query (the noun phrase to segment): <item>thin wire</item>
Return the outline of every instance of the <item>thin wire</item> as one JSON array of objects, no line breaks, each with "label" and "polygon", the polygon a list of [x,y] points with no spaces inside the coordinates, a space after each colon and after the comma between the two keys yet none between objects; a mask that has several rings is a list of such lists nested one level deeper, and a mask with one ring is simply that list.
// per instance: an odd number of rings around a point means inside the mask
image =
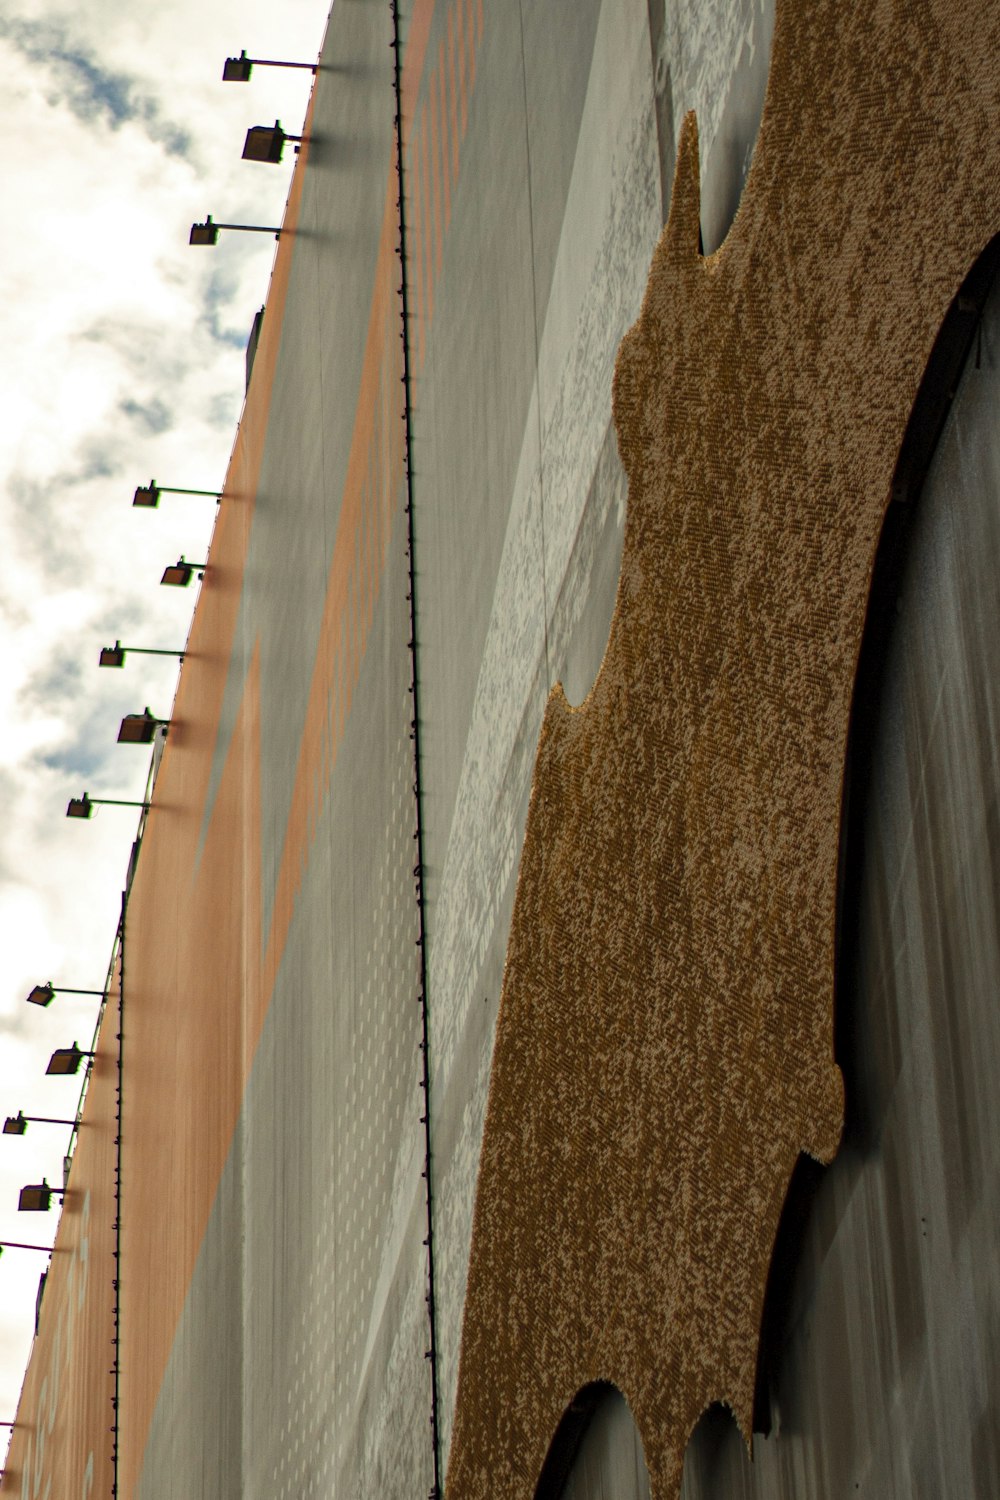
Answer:
[{"label": "thin wire", "polygon": [[414,765],[413,787],[416,809],[416,863],[414,869],[418,910],[419,1000],[421,1015],[421,1087],[424,1099],[423,1123],[425,1152],[427,1283],[426,1301],[428,1310],[429,1346],[425,1356],[430,1363],[433,1484],[429,1500],[438,1500],[442,1493],[441,1480],[438,1351],[436,1312],[432,1175],[429,1046],[429,1010],[427,984],[425,910],[423,881],[424,847],[422,808],[419,693],[417,662],[417,615],[412,462],[411,385],[404,178],[402,100],[402,63],[398,0],[391,0],[393,39],[399,225],[400,287],[402,326],[404,416],[404,456],[407,503],[407,550],[409,562],[409,584],[412,717],[411,728]]}]

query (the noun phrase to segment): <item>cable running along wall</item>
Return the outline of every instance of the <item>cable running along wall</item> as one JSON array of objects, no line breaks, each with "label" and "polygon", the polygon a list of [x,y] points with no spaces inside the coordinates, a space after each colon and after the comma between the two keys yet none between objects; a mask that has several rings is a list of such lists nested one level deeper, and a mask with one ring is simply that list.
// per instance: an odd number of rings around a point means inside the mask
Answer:
[{"label": "cable running along wall", "polygon": [[441,1494],[440,1463],[439,1380],[435,1298],[433,1200],[429,1056],[429,1022],[423,877],[424,859],[421,793],[420,717],[417,642],[417,612],[412,473],[412,417],[403,131],[402,92],[402,45],[398,0],[391,0],[393,60],[400,281],[401,335],[403,356],[403,419],[405,426],[405,461],[408,579],[412,715],[410,733],[413,750],[413,789],[415,809],[415,854],[414,875],[418,916],[419,989],[418,1001],[421,1013],[420,1082],[423,1097],[424,1161],[423,1173],[426,1199],[427,1303],[429,1339],[426,1355],[430,1370],[433,1485],[429,1500],[438,1500]]}]

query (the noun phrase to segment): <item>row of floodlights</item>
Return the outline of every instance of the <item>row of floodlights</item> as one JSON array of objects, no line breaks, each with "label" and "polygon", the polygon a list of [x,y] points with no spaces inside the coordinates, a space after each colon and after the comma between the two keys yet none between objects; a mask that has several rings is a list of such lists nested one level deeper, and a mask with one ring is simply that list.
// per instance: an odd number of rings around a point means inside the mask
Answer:
[{"label": "row of floodlights", "polygon": [[[158,719],[147,706],[142,713],[126,715],[120,724],[118,743],[151,744],[158,728],[168,726],[170,720]],[[220,501],[222,492],[160,485],[151,479],[148,484],[135,487],[132,506],[143,508],[156,508],[163,493],[203,496]],[[100,648],[98,665],[104,668],[123,668],[127,653],[175,657],[183,662],[185,650],[126,646],[116,639],[114,645]],[[209,564],[187,561],[182,554],[176,563],[166,567],[160,581],[162,585],[187,588],[195,574],[202,580]],[[148,810],[149,804],[143,801],[91,798],[85,791],[81,797],[70,799],[67,809],[67,817],[86,819],[91,817],[95,805],[132,806]]]},{"label": "row of floodlights", "polygon": [[[117,739],[117,743],[152,744],[158,729],[169,727],[170,720],[156,717],[147,705],[140,714],[126,714],[121,721]],[[144,800],[97,798],[84,791],[80,797],[70,798],[65,816],[76,819],[88,819],[92,817],[94,807],[102,805],[135,807],[147,812],[151,804]],[[106,652],[114,649],[124,659],[124,649],[117,642],[115,648],[105,648]],[[38,1000],[34,1003],[48,1004],[48,1000]],[[28,998],[32,1000],[37,992],[33,991]]]},{"label": "row of floodlights", "polygon": [[[123,717],[118,736],[118,743],[151,744],[158,728],[167,726],[170,721],[157,718],[147,706],[141,714],[130,714]],[[83,1058],[92,1059],[96,1053],[80,1048],[74,1040],[69,1048],[55,1049],[45,1070],[47,1075],[76,1076]],[[101,647],[99,667],[123,668],[127,653],[176,656],[183,661],[185,651],[123,646],[117,639],[113,646]],[[150,804],[145,801],[93,798],[86,791],[80,797],[69,799],[67,817],[89,820],[96,805],[141,807],[146,812]],[[49,1211],[53,1194],[61,1194],[63,1190],[51,1187],[43,1177],[42,1183],[26,1185],[20,1192],[18,1206],[20,1211]],[[103,996],[105,991],[58,986],[49,981],[34,986],[26,997],[27,1003],[47,1008],[57,993]],[[196,571],[202,578],[207,565],[187,562],[182,555],[178,562],[164,570],[161,584],[187,587]],[[155,508],[163,491],[209,495],[219,500],[218,492],[184,490],[158,486],[152,480],[149,485],[137,488],[133,504]],[[5,1119],[2,1134],[24,1135],[30,1121],[76,1126],[76,1121],[24,1115],[21,1111],[16,1115]],[[18,1248],[45,1249],[49,1247],[19,1245]]]},{"label": "row of floodlights", "polygon": [[[58,1048],[52,1054],[45,1072],[50,1076],[70,1076],[78,1074],[82,1059],[92,1059],[96,1054],[92,1051],[81,1049],[75,1041],[67,1048]],[[53,1195],[61,1196],[65,1190],[52,1187],[44,1177],[42,1182],[25,1185],[19,1192],[18,1211],[47,1212],[50,1208]],[[54,1124],[76,1128],[78,1121],[56,1117],[27,1116],[21,1110],[16,1115],[7,1117],[2,1128],[3,1135],[24,1136],[29,1123]],[[57,993],[104,996],[104,990],[80,989],[62,986],[57,987],[50,981],[33,986],[26,999],[28,1003],[47,1007]],[[49,1252],[51,1247],[6,1241],[0,1243],[0,1251],[6,1247],[29,1249]]]},{"label": "row of floodlights", "polygon": [[[304,138],[286,133],[277,119],[274,125],[249,128],[243,150],[243,159],[279,165],[288,140],[300,145]],[[282,67],[317,71],[317,65],[249,58],[244,49],[238,57],[226,58],[222,80],[229,82],[248,82],[254,66]],[[149,744],[158,729],[169,722],[155,717],[147,707],[142,714],[127,715],[121,723],[118,742]],[[65,1189],[54,1188],[43,1178],[42,1183],[25,1185],[20,1191],[18,1205],[19,1211],[49,1212],[52,1196],[64,1196]],[[76,1075],[84,1058],[93,1059],[94,1052],[80,1049],[74,1041],[69,1048],[55,1049],[46,1068],[47,1075]],[[281,230],[261,226],[216,224],[209,215],[204,224],[192,225],[190,244],[215,245],[221,228],[273,233],[279,238]],[[162,486],[151,480],[148,486],[137,486],[132,504],[155,509],[163,492],[211,496],[218,501],[219,493]],[[124,646],[117,639],[113,647],[100,648],[100,667],[123,667],[127,649],[138,654],[174,655],[183,660],[184,652]],[[138,806],[148,810],[149,803],[93,798],[86,793],[68,802],[67,817],[89,818],[95,805]],[[77,1121],[28,1115],[20,1111],[3,1122],[3,1135],[25,1135],[29,1121],[76,1127]],[[196,570],[203,577],[205,565],[186,562],[183,557],[166,569],[161,580],[164,585],[186,587]],[[26,999],[31,1003],[46,1007],[57,992],[51,981],[34,987]],[[15,1248],[51,1253],[52,1247],[3,1240],[0,1249]],[[103,995],[103,991],[64,989],[59,992]]]},{"label": "row of floodlights", "polygon": [[[46,1212],[50,1210],[52,1194],[62,1195],[65,1190],[52,1187],[44,1177],[41,1183],[24,1185],[19,1192],[18,1210],[25,1212]],[[70,1048],[58,1049],[54,1052],[46,1070],[47,1074],[64,1076],[77,1074],[82,1058],[94,1058],[95,1052],[82,1050],[74,1042]],[[78,1121],[53,1117],[27,1116],[20,1110],[17,1115],[5,1118],[2,1134],[24,1136],[29,1123],[42,1123],[76,1127]],[[44,1248],[40,1247],[20,1247],[25,1248]]]},{"label": "row of floodlights", "polygon": [[[294,142],[296,151],[305,138],[285,132],[278,119],[273,126],[254,126],[247,131],[241,159],[272,164],[281,164],[285,145],[290,141]],[[306,69],[315,74],[318,65],[312,64],[248,58],[244,48],[239,57],[226,58],[222,81],[249,82],[253,66],[262,66]],[[192,225],[189,240],[191,245],[216,245],[221,229],[249,232],[273,233],[277,240],[282,232],[279,227],[242,224],[216,223],[209,214],[204,222]]]},{"label": "row of floodlights", "polygon": [[[128,714],[122,719],[118,735],[118,743],[152,744],[158,728],[169,726],[169,720],[157,718],[147,706],[141,714]],[[124,646],[117,638],[114,645],[100,648],[98,665],[103,668],[123,668],[127,653],[175,657],[183,662],[185,650]],[[79,797],[69,799],[66,817],[89,820],[95,806],[103,805],[137,807],[148,811],[150,804],[144,801],[92,797],[86,791]],[[136,487],[132,505],[155,509],[162,493],[190,494],[220,499],[221,492],[159,486],[152,479],[148,485]],[[202,580],[208,564],[187,561],[182,554],[176,563],[166,567],[160,581],[163,586],[187,587],[196,573]]]},{"label": "row of floodlights", "polygon": [[[296,142],[296,151],[305,137],[288,134],[277,119],[273,126],[254,126],[247,131],[242,159],[277,164],[281,162],[287,141]],[[315,75],[318,64],[249,58],[244,48],[238,57],[226,58],[223,71],[223,82],[249,82],[254,65],[307,70]],[[163,493],[205,496],[220,501],[222,492],[159,485],[152,479],[148,485],[136,486],[132,505],[142,508],[156,508]],[[157,727],[168,721],[156,720],[147,708],[143,715],[130,715],[123,719],[119,734],[119,742],[151,743]],[[221,228],[280,234],[280,229],[266,226],[218,224],[208,215],[205,223],[192,226],[189,243],[215,245]],[[185,653],[144,648],[124,648],[118,640],[114,646],[101,648],[99,663],[101,667],[122,667],[127,649],[145,654],[177,655],[182,661]],[[205,565],[187,563],[182,554],[178,562],[164,570],[161,584],[187,587],[195,571],[203,578]],[[71,799],[66,816],[89,819],[94,805],[105,802],[111,805],[147,806],[149,804],[90,798],[85,792],[81,798]]]}]

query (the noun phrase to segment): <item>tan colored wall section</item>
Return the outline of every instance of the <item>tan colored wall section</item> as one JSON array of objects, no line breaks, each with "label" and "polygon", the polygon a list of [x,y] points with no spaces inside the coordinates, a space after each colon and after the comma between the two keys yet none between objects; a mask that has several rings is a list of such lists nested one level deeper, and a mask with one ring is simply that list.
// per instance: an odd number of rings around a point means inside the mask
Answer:
[{"label": "tan colored wall section", "polygon": [[252,667],[199,862],[202,819],[237,617],[290,271],[307,149],[303,145],[289,198],[250,387],[221,505],[127,912],[126,1049],[128,1053],[123,1132],[123,1178],[127,1209],[123,1216],[122,1349],[127,1398],[122,1411],[122,1494],[134,1494],[152,1411],[241,1103],[245,1073],[245,992],[255,977],[251,933],[259,933],[259,796],[255,795],[256,673]]},{"label": "tan colored wall section", "polygon": [[[66,1195],[48,1273],[39,1331],[32,1348],[0,1488],[0,1493],[38,1500],[79,1500],[112,1494],[113,1466],[115,1294],[114,1290],[116,1123],[118,1002],[116,989],[109,999],[100,1031],[74,1158],[70,1188]],[[44,1240],[51,1231],[44,1217],[26,1216],[24,1240]]]}]

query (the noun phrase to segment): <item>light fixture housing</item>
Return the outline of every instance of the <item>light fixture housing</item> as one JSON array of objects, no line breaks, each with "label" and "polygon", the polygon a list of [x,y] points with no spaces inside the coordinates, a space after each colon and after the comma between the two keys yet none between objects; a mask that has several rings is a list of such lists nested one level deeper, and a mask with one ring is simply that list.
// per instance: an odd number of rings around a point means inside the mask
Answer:
[{"label": "light fixture housing", "polygon": [[187,561],[181,555],[176,564],[170,565],[165,569],[160,581],[162,585],[181,587],[188,587],[196,570],[202,578],[206,564],[193,564]]},{"label": "light fixture housing", "polygon": [[71,798],[68,803],[66,817],[80,819],[88,819],[92,816],[93,808],[93,803],[85,791],[80,798]]},{"label": "light fixture housing", "polygon": [[243,160],[276,164],[281,162],[286,137],[278,120],[273,126],[255,126],[248,129],[242,153]]},{"label": "light fixture housing", "polygon": [[181,587],[186,587],[190,584],[194,570],[191,565],[179,560],[176,564],[170,565],[165,569],[160,581],[162,585]]},{"label": "light fixture housing", "polygon": [[27,1121],[22,1112],[19,1111],[16,1116],[6,1118],[3,1127],[2,1133],[9,1135],[17,1135],[22,1136],[26,1133],[27,1125]]},{"label": "light fixture housing", "polygon": [[55,995],[55,989],[50,980],[44,984],[34,986],[26,998],[27,1002],[44,1007],[49,1005]]},{"label": "light fixture housing", "polygon": [[248,58],[244,48],[238,57],[229,57],[225,59],[223,74],[223,81],[249,82],[252,73],[253,61]]},{"label": "light fixture housing", "polygon": [[118,743],[126,743],[149,744],[153,741],[158,722],[147,713],[127,715],[122,719],[118,735]]},{"label": "light fixture housing", "polygon": [[134,493],[133,506],[149,508],[154,508],[158,506],[161,490],[156,484],[154,479],[146,486],[138,486]]},{"label": "light fixture housing", "polygon": [[20,1191],[18,1205],[18,1211],[49,1211],[53,1190],[43,1177],[42,1184],[25,1185]]},{"label": "light fixture housing", "polygon": [[65,1076],[74,1075],[78,1073],[80,1063],[83,1058],[93,1058],[94,1052],[80,1050],[75,1042],[68,1048],[57,1049],[53,1052],[46,1070],[46,1074],[52,1076]]},{"label": "light fixture housing", "polygon": [[127,743],[148,744],[152,743],[158,726],[166,721],[156,719],[146,707],[142,714],[129,714],[122,719],[118,736],[118,743]]},{"label": "light fixture housing", "polygon": [[241,158],[245,160],[277,164],[281,162],[285,143],[290,140],[297,143],[302,141],[304,137],[291,135],[284,131],[278,119],[273,126],[255,126],[248,129]]},{"label": "light fixture housing", "polygon": [[204,222],[192,224],[189,239],[189,245],[204,245],[213,246],[217,244],[219,233],[219,226],[213,222],[210,213]]}]

